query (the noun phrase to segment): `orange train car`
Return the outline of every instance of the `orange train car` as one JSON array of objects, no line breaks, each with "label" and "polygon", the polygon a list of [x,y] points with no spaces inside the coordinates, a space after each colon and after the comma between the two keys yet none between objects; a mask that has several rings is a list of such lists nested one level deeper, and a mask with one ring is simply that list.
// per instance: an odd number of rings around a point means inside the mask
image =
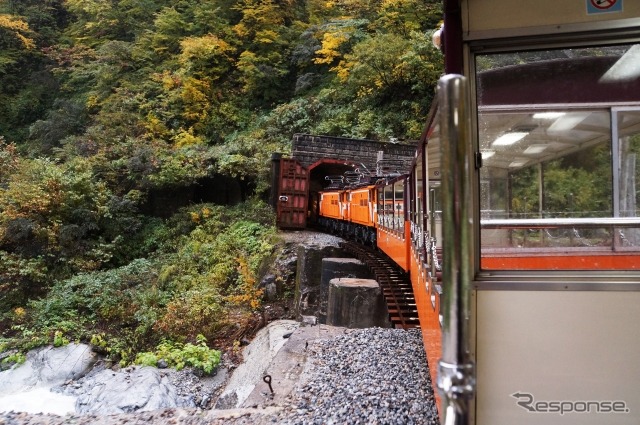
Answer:
[{"label": "orange train car", "polygon": [[376,236],[375,225],[377,217],[375,185],[369,183],[369,179],[363,178],[363,183],[351,183],[346,185],[339,181],[334,181],[324,190],[319,192],[319,207],[318,222],[319,226],[335,234],[350,238],[367,245],[375,245]]}]

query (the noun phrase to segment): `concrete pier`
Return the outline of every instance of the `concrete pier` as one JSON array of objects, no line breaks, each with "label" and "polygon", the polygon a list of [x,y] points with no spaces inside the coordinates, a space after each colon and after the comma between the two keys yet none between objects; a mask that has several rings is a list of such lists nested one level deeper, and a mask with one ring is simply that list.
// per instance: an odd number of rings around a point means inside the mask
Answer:
[{"label": "concrete pier", "polygon": [[335,278],[373,278],[372,274],[367,266],[359,260],[354,258],[330,258],[322,258],[322,264],[320,280],[320,287],[319,302],[320,306],[318,318],[318,322],[322,324],[326,323],[330,281]]},{"label": "concrete pier", "polygon": [[329,287],[327,314],[327,324],[333,326],[340,326],[350,328],[385,327],[390,326],[386,307],[379,284],[375,280],[356,278],[335,278],[330,280]]}]

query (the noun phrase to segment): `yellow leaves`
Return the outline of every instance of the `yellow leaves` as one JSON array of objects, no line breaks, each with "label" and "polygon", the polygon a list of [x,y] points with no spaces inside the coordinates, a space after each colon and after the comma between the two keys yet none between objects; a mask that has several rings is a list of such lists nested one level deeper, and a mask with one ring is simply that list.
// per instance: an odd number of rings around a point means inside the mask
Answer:
[{"label": "yellow leaves", "polygon": [[150,112],[145,118],[144,125],[147,131],[147,135],[151,135],[155,138],[163,138],[170,132],[162,120],[152,113]]},{"label": "yellow leaves", "polygon": [[242,74],[243,86],[243,90],[246,92],[250,92],[255,89],[258,85],[261,77],[261,73],[257,65],[261,61],[256,54],[250,51],[242,52],[238,61],[237,68]]},{"label": "yellow leaves", "polygon": [[331,64],[338,58],[341,56],[339,49],[343,43],[347,42],[348,38],[343,32],[332,33],[328,32],[323,35],[322,48],[316,51],[317,56],[314,60],[314,63],[319,64]]},{"label": "yellow leaves", "polygon": [[360,87],[357,93],[358,98],[359,97],[366,97],[371,96],[374,92],[373,88],[369,87]]},{"label": "yellow leaves", "polygon": [[91,109],[100,105],[99,97],[95,95],[90,95],[92,96],[88,96],[86,103],[87,108],[90,109]]},{"label": "yellow leaves", "polygon": [[233,31],[241,38],[246,38],[249,36],[250,32],[246,25],[241,22],[242,23],[239,23],[233,27]]},{"label": "yellow leaves", "polygon": [[260,38],[258,34],[280,27],[284,21],[283,16],[287,13],[286,6],[277,4],[272,0],[244,0],[242,6],[238,6],[238,10],[240,10],[243,16],[240,22],[232,27],[233,31],[242,39],[256,39]]},{"label": "yellow leaves", "polygon": [[180,98],[184,104],[184,110],[182,114],[185,119],[196,122],[203,121],[208,117],[212,106],[211,103],[211,88],[209,82],[205,80],[201,80],[194,78],[188,78],[184,83],[180,94]]},{"label": "yellow leaves", "polygon": [[192,212],[189,213],[191,221],[197,224],[199,224],[205,221],[206,221],[206,219],[210,218],[212,214],[212,210],[207,207],[203,207],[200,211],[196,211]]},{"label": "yellow leaves", "polygon": [[27,49],[31,49],[35,47],[35,43],[32,39],[25,36],[24,34],[27,34],[31,32],[27,23],[11,15],[5,14],[0,14],[0,28],[13,33],[14,37],[18,40],[23,47]]},{"label": "yellow leaves", "polygon": [[231,295],[228,297],[228,301],[234,304],[239,304],[237,305],[245,304],[254,310],[261,306],[261,298],[265,290],[257,287],[257,281],[254,273],[251,269],[246,258],[244,256],[240,256],[236,259],[238,263],[238,271],[241,277],[242,282],[239,288],[240,293],[236,295]]},{"label": "yellow leaves", "polygon": [[179,87],[182,83],[181,77],[178,75],[169,71],[165,71],[161,74],[155,74],[151,77],[156,81],[161,82],[164,90],[169,91]]},{"label": "yellow leaves", "polygon": [[200,137],[193,134],[193,126],[187,130],[181,128],[177,134],[173,138],[174,143],[177,148],[181,148],[181,147],[197,145],[204,144],[204,140]]},{"label": "yellow leaves", "polygon": [[344,83],[348,80],[353,64],[349,62],[345,61],[341,61],[336,67],[331,68],[331,72],[332,71],[336,72],[336,74],[339,80]]},{"label": "yellow leaves", "polygon": [[186,65],[204,59],[212,59],[217,57],[221,57],[231,61],[231,55],[234,51],[234,48],[228,43],[214,35],[209,34],[201,37],[187,37],[180,42],[181,46],[181,53],[179,59],[181,64]]},{"label": "yellow leaves", "polygon": [[264,30],[256,33],[255,41],[261,43],[269,44],[273,43],[278,39],[278,35],[275,31],[269,30]]}]

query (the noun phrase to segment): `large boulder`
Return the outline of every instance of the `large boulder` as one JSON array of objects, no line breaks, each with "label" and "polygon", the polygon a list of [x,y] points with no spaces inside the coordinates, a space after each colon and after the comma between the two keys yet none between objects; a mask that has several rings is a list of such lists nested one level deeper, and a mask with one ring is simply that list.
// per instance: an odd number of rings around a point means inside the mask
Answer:
[{"label": "large boulder", "polygon": [[350,278],[335,278],[330,280],[327,313],[327,324],[333,326],[340,326],[350,328],[389,327],[388,314],[380,286],[377,281],[372,279]]},{"label": "large boulder", "polygon": [[68,380],[78,379],[86,374],[93,366],[98,358],[89,345],[81,344],[69,344],[63,347],[54,347],[50,346],[31,351],[27,355],[25,363],[8,370],[0,372],[0,395],[18,393],[40,387],[49,387],[59,385]]},{"label": "large boulder", "polygon": [[317,318],[322,317],[324,312],[321,285],[321,278],[322,262],[324,258],[343,258],[348,256],[346,252],[340,248],[338,239],[328,239],[329,243],[311,243],[298,246],[298,257],[294,306],[297,320],[303,321],[305,316],[311,316]]},{"label": "large boulder", "polygon": [[77,396],[76,407],[76,413],[103,415],[141,411],[148,411],[166,408],[183,407],[196,407],[192,398],[179,396],[166,373],[153,367],[132,366],[118,371],[104,369],[88,375],[76,383],[68,386],[66,391],[70,392]]},{"label": "large boulder", "polygon": [[240,407],[252,392],[258,383],[262,382],[263,374],[273,359],[284,345],[293,332],[299,327],[300,323],[290,320],[281,320],[272,322],[258,332],[250,344],[243,349],[243,362],[233,373],[215,406],[218,409],[228,409]]},{"label": "large boulder", "polygon": [[319,304],[320,306],[318,322],[322,324],[327,324],[327,311],[329,296],[329,291],[330,281],[335,278],[372,278],[373,276],[367,265],[355,258],[323,258],[320,283],[320,295]]}]

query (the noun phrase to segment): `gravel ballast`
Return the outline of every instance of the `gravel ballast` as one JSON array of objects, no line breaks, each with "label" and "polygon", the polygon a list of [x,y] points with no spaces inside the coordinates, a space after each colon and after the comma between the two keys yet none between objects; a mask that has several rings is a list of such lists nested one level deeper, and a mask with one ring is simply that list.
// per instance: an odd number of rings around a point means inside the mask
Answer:
[{"label": "gravel ballast", "polygon": [[423,349],[421,333],[417,330],[406,331],[393,329],[370,328],[350,331],[331,340],[319,341],[316,354],[313,358],[308,381],[296,392],[290,405],[282,411],[278,417],[279,423],[290,424],[438,424],[438,417],[430,377]]}]

